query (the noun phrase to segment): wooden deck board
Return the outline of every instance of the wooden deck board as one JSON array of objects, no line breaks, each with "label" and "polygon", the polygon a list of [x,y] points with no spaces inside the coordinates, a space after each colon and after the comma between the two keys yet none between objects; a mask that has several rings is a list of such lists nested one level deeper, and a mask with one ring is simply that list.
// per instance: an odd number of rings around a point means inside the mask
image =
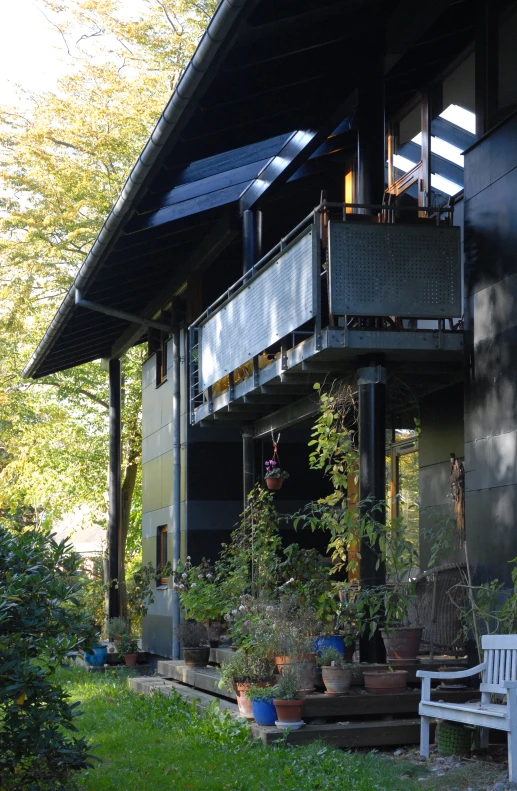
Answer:
[{"label": "wooden deck board", "polygon": [[[345,748],[373,747],[394,745],[415,744],[419,743],[420,735],[420,718],[412,719],[329,724],[323,725],[309,724],[296,731],[291,731],[287,736],[287,741],[291,744],[302,745],[320,738],[336,747]],[[261,727],[253,724],[252,729],[253,736],[268,745],[284,737],[284,733],[275,727]]]}]

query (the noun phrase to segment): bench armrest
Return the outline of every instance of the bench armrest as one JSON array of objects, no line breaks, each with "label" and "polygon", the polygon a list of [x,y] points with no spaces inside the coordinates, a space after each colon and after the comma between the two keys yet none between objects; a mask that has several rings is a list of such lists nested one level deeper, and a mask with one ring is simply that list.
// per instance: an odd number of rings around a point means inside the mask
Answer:
[{"label": "bench armrest", "polygon": [[500,683],[502,687],[508,689],[517,689],[517,681],[510,681],[504,680]]},{"label": "bench armrest", "polygon": [[[450,672],[424,671],[419,669],[416,673],[416,678],[443,679],[458,679],[470,677],[479,673],[486,669],[486,662],[462,671]],[[507,683],[513,683],[512,681]]]}]

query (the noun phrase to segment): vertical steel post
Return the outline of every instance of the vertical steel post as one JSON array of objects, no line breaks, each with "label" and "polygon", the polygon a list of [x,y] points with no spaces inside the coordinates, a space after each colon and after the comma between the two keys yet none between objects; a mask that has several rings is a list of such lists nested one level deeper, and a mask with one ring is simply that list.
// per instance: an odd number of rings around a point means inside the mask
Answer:
[{"label": "vertical steel post", "polygon": [[[385,523],[386,476],[385,467],[386,429],[386,370],[380,357],[363,360],[363,365],[358,368],[359,418],[359,497],[362,518],[370,516],[381,524]],[[381,562],[377,569],[378,549],[364,540],[361,545],[360,577],[362,586],[373,587],[384,584],[386,579],[385,565]],[[372,639],[366,633],[361,640],[361,662],[384,662],[385,652],[380,633],[377,630]]]},{"label": "vertical steel post", "polygon": [[120,616],[120,599],[118,585],[118,571],[119,545],[121,521],[121,363],[119,359],[109,359],[109,506],[107,539],[108,549],[108,570],[109,574],[108,607],[108,617],[112,618]]},{"label": "vertical steel post", "polygon": [[[176,583],[176,570],[180,560],[181,536],[181,411],[180,398],[181,394],[180,379],[180,329],[176,324],[172,337],[172,349],[173,353],[172,368],[172,449],[173,483],[172,518],[173,525],[172,536],[172,560],[173,578]],[[180,624],[180,606],[178,592],[173,588],[172,597],[172,620],[173,632],[172,659],[180,659],[180,644],[174,629]]]},{"label": "vertical steel post", "polygon": [[249,209],[244,211],[242,217],[243,229],[243,274],[246,274],[261,257],[262,249],[262,212],[258,210]]},{"label": "vertical steel post", "polygon": [[361,76],[358,94],[357,170],[357,197],[358,203],[369,204],[382,204],[385,188],[385,129],[383,51],[380,40],[376,48],[376,57],[369,57],[367,62],[362,65],[360,71]]}]

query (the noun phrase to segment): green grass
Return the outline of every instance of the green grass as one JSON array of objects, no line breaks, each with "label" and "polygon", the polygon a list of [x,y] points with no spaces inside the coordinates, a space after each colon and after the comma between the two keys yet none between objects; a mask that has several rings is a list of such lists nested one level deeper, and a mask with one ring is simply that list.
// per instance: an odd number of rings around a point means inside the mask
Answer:
[{"label": "green grass", "polygon": [[150,791],[155,789],[181,791],[315,791],[413,791],[424,786],[417,778],[425,774],[425,769],[383,757],[373,752],[342,752],[320,743],[298,748],[286,746],[267,747],[249,740],[246,725],[214,710],[201,717],[178,696],[170,700],[159,694],[149,697],[138,696],[128,690],[126,678],[90,674],[79,669],[64,671],[61,679],[75,700],[81,701],[82,716],[77,720],[80,733],[97,745],[94,752],[100,760],[94,768],[80,774],[78,784],[81,791]]}]

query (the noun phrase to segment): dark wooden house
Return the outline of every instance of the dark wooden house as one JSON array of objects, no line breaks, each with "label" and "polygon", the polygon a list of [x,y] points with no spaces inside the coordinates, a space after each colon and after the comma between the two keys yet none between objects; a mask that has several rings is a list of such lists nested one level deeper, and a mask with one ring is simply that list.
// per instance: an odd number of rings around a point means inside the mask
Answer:
[{"label": "dark wooden house", "polygon": [[[143,368],[143,559],[213,556],[239,516],[244,493],[262,473],[273,431],[282,433],[281,454],[292,478],[276,498],[280,509],[293,510],[322,492],[322,480],[308,470],[306,445],[316,405],[313,383],[344,376],[359,392],[360,494],[384,498],[386,448],[392,456],[393,494],[402,493],[405,461],[418,458],[420,521],[433,509],[450,509],[450,452],[465,460],[466,533],[475,580],[509,577],[508,560],[517,555],[517,77],[517,4],[499,0],[436,0],[432,4],[393,0],[223,0],[64,301],[24,372],[35,378],[101,358],[110,359],[112,464],[110,534],[113,563],[119,505],[120,357],[134,344],[148,342],[149,357]],[[179,612],[171,583],[160,586],[144,627],[144,648],[164,656],[178,656],[172,628]],[[422,423],[419,438],[410,433],[417,415]],[[363,578],[375,574],[364,565]]]}]

